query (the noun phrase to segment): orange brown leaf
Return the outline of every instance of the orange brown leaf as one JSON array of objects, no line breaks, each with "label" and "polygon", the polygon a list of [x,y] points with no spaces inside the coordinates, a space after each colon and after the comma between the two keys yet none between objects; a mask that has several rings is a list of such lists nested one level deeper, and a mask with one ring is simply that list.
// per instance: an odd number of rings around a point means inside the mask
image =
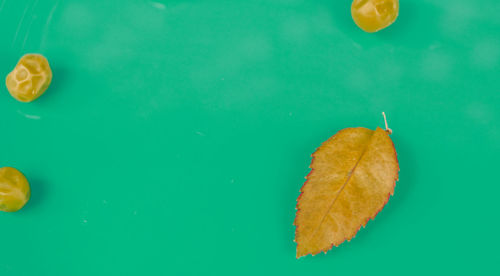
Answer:
[{"label": "orange brown leaf", "polygon": [[348,128],[340,131],[325,142],[314,153],[310,172],[305,183],[301,189],[301,194],[297,201],[297,212],[295,220],[296,229],[297,257],[329,251],[333,245],[337,246],[346,240],[351,240],[355,235],[361,226],[365,226],[369,219],[374,218],[387,202],[389,198],[393,193],[395,184],[398,178],[399,167],[395,149],[387,131],[380,128],[373,130],[360,128]]}]

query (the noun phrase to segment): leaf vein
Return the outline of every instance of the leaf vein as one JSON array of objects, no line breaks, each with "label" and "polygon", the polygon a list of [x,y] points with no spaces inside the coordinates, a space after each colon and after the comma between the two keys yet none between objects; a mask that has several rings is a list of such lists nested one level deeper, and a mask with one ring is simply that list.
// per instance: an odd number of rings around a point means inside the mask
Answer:
[{"label": "leaf vein", "polygon": [[358,165],[364,156],[367,150],[374,135],[375,131],[371,134],[369,141],[368,139],[368,141],[366,146],[363,150],[355,164],[352,169],[348,172],[348,176],[346,180],[343,184],[330,204],[327,210],[323,216],[320,222],[314,231],[309,240],[312,240],[316,235],[329,214],[338,198],[352,177]]}]

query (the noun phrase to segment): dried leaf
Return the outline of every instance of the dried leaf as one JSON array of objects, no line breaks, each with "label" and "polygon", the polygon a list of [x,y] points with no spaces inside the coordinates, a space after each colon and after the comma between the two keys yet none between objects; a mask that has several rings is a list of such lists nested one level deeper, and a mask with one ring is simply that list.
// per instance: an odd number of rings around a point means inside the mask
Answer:
[{"label": "dried leaf", "polygon": [[297,212],[295,220],[296,230],[297,258],[310,254],[314,255],[322,251],[326,253],[333,245],[337,246],[346,240],[351,240],[360,228],[365,226],[369,219],[373,219],[386,203],[393,192],[399,169],[395,148],[389,136],[390,131],[378,128],[374,131],[366,128],[348,128],[340,131],[321,145],[313,155],[310,172],[305,183],[301,189],[301,194],[297,201]]}]

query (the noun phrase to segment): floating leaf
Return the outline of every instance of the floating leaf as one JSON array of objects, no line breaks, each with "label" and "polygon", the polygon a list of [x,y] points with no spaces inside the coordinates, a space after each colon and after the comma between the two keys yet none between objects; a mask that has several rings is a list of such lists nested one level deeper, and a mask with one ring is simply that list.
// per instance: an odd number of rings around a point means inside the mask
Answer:
[{"label": "floating leaf", "polygon": [[369,219],[373,219],[386,203],[393,192],[399,169],[395,148],[389,136],[391,132],[386,123],[386,130],[379,128],[372,130],[360,127],[343,129],[323,143],[312,156],[311,171],[306,178],[306,182],[301,189],[301,194],[297,201],[297,212],[295,220],[296,230],[297,258],[310,254],[314,255],[322,251],[326,253],[333,245],[337,246],[346,240],[351,240],[360,228],[365,226]]}]

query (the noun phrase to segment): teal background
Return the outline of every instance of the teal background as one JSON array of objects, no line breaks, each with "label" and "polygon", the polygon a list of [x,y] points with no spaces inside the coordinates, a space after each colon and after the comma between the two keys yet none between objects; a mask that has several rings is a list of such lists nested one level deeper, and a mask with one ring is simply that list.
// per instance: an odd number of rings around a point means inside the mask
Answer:
[{"label": "teal background", "polygon": [[[98,1],[0,0],[0,76],[6,76],[23,54],[33,52],[45,54],[55,74],[51,86],[44,96],[29,105],[13,100],[3,84],[0,89],[0,166],[15,166],[29,178],[33,196],[25,208],[16,213],[0,213],[0,275],[379,275],[464,274],[499,275],[498,159],[500,151],[500,2],[496,0],[400,0],[400,16],[392,27],[375,34],[366,34],[356,27],[350,16],[350,0],[160,1]],[[310,162],[310,155],[322,142],[342,128],[383,126],[382,110],[387,113],[401,169],[394,196],[380,214],[350,242],[321,255],[295,259],[294,227],[295,204]]]}]

